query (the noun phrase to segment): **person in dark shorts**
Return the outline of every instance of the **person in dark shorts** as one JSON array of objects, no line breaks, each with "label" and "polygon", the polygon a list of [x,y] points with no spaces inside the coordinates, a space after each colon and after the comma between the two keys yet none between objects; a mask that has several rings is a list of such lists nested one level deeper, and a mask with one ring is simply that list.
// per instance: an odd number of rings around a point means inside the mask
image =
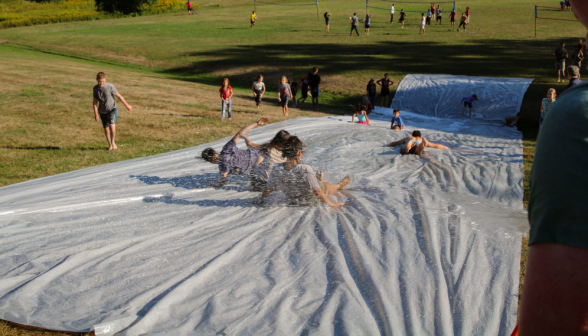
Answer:
[{"label": "person in dark shorts", "polygon": [[194,14],[193,5],[191,1],[189,0],[188,1],[187,3],[186,3],[188,11],[188,13],[189,15]]},{"label": "person in dark shorts", "polygon": [[321,78],[318,74],[319,69],[315,66],[312,70],[313,71],[311,75],[309,76],[310,84],[310,88],[312,99],[312,104],[313,110],[317,108],[319,103],[319,86],[321,82]]},{"label": "person in dark shorts", "polygon": [[365,19],[361,20],[363,21],[365,25],[365,29],[364,34],[369,35],[369,31],[371,20],[372,15],[367,13]]},{"label": "person in dark shorts", "polygon": [[565,43],[561,42],[563,43],[560,43],[560,47],[555,50],[553,54],[555,58],[555,70],[557,71],[558,77],[558,83],[564,81],[563,77],[565,76],[566,62],[567,57],[568,59],[568,53],[566,48],[565,47]]},{"label": "person in dark shorts", "polygon": [[263,76],[260,74],[254,82],[252,86],[252,89],[257,109],[260,105],[264,94],[266,89],[263,80]]},{"label": "person in dark shorts", "polygon": [[390,94],[389,87],[395,83],[391,80],[390,80],[387,73],[385,73],[384,78],[380,79],[376,83],[381,86],[381,102],[380,107],[388,107],[389,95]]},{"label": "person in dark shorts", "polygon": [[408,154],[421,155],[427,147],[439,149],[451,149],[448,147],[443,145],[432,143],[422,136],[420,131],[416,130],[412,132],[412,136],[407,137],[398,141],[392,142],[386,146],[393,147],[400,145],[405,145],[400,149],[400,154]]},{"label": "person in dark shorts", "polygon": [[210,147],[203,150],[201,154],[201,158],[210,163],[219,165],[220,178],[210,186],[213,187],[221,187],[228,181],[228,175],[250,175],[252,170],[258,161],[260,154],[259,149],[251,148],[244,150],[238,148],[237,144],[242,137],[249,131],[256,127],[265,125],[270,120],[267,118],[262,118],[255,123],[249,125],[240,130],[223,148],[220,153]]},{"label": "person in dark shorts", "polygon": [[462,112],[462,117],[464,114],[467,106],[468,108],[469,106],[469,118],[473,117],[472,116],[473,103],[474,101],[478,101],[478,98],[476,94],[471,95],[473,96],[469,96],[462,99],[461,104],[462,102],[464,106]]},{"label": "person in dark shorts", "polygon": [[436,21],[437,25],[441,25],[442,23],[442,14],[443,10],[440,7],[440,5],[437,6],[436,15]]},{"label": "person in dark shorts", "polygon": [[450,21],[452,29],[454,30],[454,27],[456,18],[456,14],[455,10],[451,10],[453,11],[450,14]]},{"label": "person in dark shorts", "polygon": [[399,22],[402,23],[401,29],[402,28],[404,28],[405,19],[407,15],[406,14],[403,10],[404,9],[401,9],[400,14]]},{"label": "person in dark shorts", "polygon": [[281,104],[284,117],[288,117],[288,103],[290,99],[292,96],[291,87],[286,76],[282,76],[279,81],[278,90],[278,101]]},{"label": "person in dark shorts", "polygon": [[465,13],[462,13],[462,15],[460,21],[460,25],[458,26],[458,30],[459,32],[461,28],[463,25],[464,33],[466,30],[466,25],[467,17]]},{"label": "person in dark shorts", "polygon": [[302,78],[300,82],[301,98],[298,99],[297,104],[298,105],[300,105],[304,103],[308,96],[308,93],[310,82],[311,73],[308,73],[306,77]]},{"label": "person in dark shorts", "polygon": [[560,4],[561,10],[564,10],[565,8],[566,1],[562,0],[561,2],[560,0]]},{"label": "person in dark shorts", "polygon": [[324,15],[324,17],[326,25],[326,32],[329,32],[330,24],[330,14],[329,12],[325,12]]},{"label": "person in dark shorts", "polygon": [[257,15],[256,15],[255,11],[252,11],[251,20],[251,24],[250,28],[253,28],[255,24],[255,20],[257,19]]},{"label": "person in dark shorts", "polygon": [[290,84],[292,95],[291,99],[293,100],[293,106],[296,107],[297,107],[297,102],[296,98],[298,89],[298,82],[294,81],[293,80]]},{"label": "person in dark shorts", "polygon": [[104,72],[97,73],[96,79],[98,83],[93,89],[93,107],[96,121],[101,120],[109,146],[109,150],[116,150],[117,146],[115,142],[117,113],[117,106],[115,98],[116,97],[122,102],[129,111],[132,111],[132,106],[128,104],[112,84],[106,82],[106,76]]},{"label": "person in dark shorts", "polygon": [[351,27],[350,36],[352,36],[353,29],[354,30],[355,30],[358,37],[359,35],[357,28],[358,22],[358,16],[357,18],[356,13],[355,13],[352,15],[354,16],[349,18],[353,21],[351,21]]},{"label": "person in dark shorts", "polygon": [[567,10],[571,11],[571,4],[569,0],[566,0],[565,2],[565,6]]},{"label": "person in dark shorts", "polygon": [[431,12],[430,10],[428,11],[427,12],[425,23],[426,26],[429,26],[431,22],[431,18],[433,14],[433,12]]},{"label": "person in dark shorts", "polygon": [[375,99],[377,91],[377,87],[374,81],[376,79],[372,78],[371,77],[367,85],[367,92],[369,99],[370,103],[374,106],[375,106]]}]

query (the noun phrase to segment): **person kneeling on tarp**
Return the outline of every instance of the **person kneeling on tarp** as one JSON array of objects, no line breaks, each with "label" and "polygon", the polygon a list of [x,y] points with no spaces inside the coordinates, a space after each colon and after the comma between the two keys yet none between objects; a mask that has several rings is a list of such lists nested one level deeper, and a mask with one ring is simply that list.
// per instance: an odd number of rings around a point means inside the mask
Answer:
[{"label": "person kneeling on tarp", "polygon": [[215,187],[221,187],[227,182],[229,174],[237,175],[239,174],[246,175],[250,175],[251,171],[257,162],[260,155],[259,150],[252,148],[245,150],[239,149],[237,146],[238,141],[249,131],[258,126],[262,126],[270,120],[267,118],[262,118],[258,121],[243,128],[225,145],[219,154],[212,148],[207,148],[202,151],[201,155],[204,160],[211,163],[219,165],[220,178],[210,186]]},{"label": "person kneeling on tarp", "polygon": [[401,149],[400,153],[404,155],[405,154],[410,154],[421,155],[424,151],[426,147],[441,149],[451,149],[448,147],[443,145],[432,143],[422,136],[420,131],[415,130],[410,137],[405,138],[401,140],[392,142],[386,146],[392,147],[400,145],[404,145]]},{"label": "person kneeling on tarp", "polygon": [[302,163],[301,158],[304,146],[301,140],[295,136],[291,136],[285,144],[282,156],[288,160],[275,166],[271,173],[266,187],[260,198],[252,203],[257,204],[263,204],[273,190],[282,191],[293,205],[317,205],[319,198],[323,202],[335,208],[345,205],[343,203],[335,203],[330,200],[329,196],[334,194],[352,181],[351,175],[346,177],[335,186],[323,181],[322,170],[315,175],[314,171],[309,165]]}]

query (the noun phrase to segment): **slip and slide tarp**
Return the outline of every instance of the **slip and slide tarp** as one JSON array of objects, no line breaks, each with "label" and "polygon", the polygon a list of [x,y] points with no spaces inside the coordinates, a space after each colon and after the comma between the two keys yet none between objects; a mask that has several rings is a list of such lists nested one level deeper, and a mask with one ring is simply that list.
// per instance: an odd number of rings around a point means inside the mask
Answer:
[{"label": "slip and slide tarp", "polygon": [[[287,206],[282,194],[274,192],[262,208],[249,203],[260,196],[250,190],[246,177],[232,177],[223,188],[193,189],[210,183],[218,177],[218,167],[194,158],[208,145],[220,150],[228,138],[197,147],[70,172],[0,188],[0,318],[31,326],[72,331],[96,330],[96,335],[330,335],[509,335],[516,325],[521,236],[528,226],[522,203],[524,170],[520,132],[485,121],[444,119],[403,112],[407,131],[390,131],[388,119],[391,109],[375,109],[371,127],[350,123],[350,117],[299,118],[258,128],[249,133],[252,142],[267,141],[281,128],[299,136],[307,144],[303,160],[316,169],[322,169],[327,182],[337,182],[349,173],[354,178],[341,195],[344,208]],[[399,149],[382,146],[399,139],[418,127],[429,140],[447,145],[451,150],[428,149],[423,156],[399,155]]]}]

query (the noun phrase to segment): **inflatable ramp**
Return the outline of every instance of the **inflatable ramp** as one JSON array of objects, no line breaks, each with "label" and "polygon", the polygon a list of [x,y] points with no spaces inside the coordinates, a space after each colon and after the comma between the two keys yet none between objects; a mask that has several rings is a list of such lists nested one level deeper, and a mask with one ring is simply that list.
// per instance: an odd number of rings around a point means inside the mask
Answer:
[{"label": "inflatable ramp", "polygon": [[[445,75],[406,75],[399,85],[392,103],[392,108],[432,116],[444,118],[460,118],[464,106],[459,104],[463,98],[476,94],[479,100],[474,102],[473,117],[489,120],[504,120],[506,116],[519,113],[524,94],[533,79],[513,78],[502,78],[480,77]],[[465,111],[469,113],[469,109]]]},{"label": "inflatable ramp", "polygon": [[[193,158],[208,146],[220,149],[228,139],[197,147],[85,169],[0,188],[0,318],[37,327],[73,331],[95,330],[98,335],[509,335],[516,323],[521,235],[527,224],[522,205],[523,162],[520,132],[474,123],[436,120],[405,115],[410,131],[418,127],[429,140],[451,146],[452,150],[429,150],[422,156],[400,155],[397,149],[382,146],[408,133],[390,131],[388,121],[373,121],[371,127],[349,123],[350,118],[301,118],[269,125],[249,132],[252,142],[267,141],[281,128],[299,136],[307,144],[304,161],[325,173],[325,181],[338,181],[349,173],[354,179],[341,196],[346,205],[341,209],[286,206],[281,194],[272,194],[264,207],[250,204],[260,194],[250,191],[247,179],[233,176],[224,188],[194,189],[218,178],[217,166]],[[443,129],[477,129],[476,135],[438,130]]]}]

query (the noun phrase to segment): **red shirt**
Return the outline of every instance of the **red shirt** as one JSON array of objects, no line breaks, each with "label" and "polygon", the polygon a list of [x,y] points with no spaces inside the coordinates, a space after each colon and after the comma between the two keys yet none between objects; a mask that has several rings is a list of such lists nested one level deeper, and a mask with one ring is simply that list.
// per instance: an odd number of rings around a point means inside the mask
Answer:
[{"label": "red shirt", "polygon": [[227,86],[229,87],[225,90],[222,86],[219,90],[219,91],[222,95],[223,99],[227,99],[231,96],[232,92],[232,88],[231,86]]},{"label": "red shirt", "polygon": [[301,89],[304,90],[308,90],[308,86],[310,81],[308,77],[306,77],[301,80],[302,85],[301,83]]},{"label": "red shirt", "polygon": [[192,2],[191,4],[191,0],[190,2],[189,0],[187,4],[189,9],[192,9],[193,7]]},{"label": "red shirt", "polygon": [[470,11],[468,8],[466,11],[466,15],[470,15]]},{"label": "red shirt", "polygon": [[456,15],[456,12],[454,11],[453,10],[450,14],[450,18],[453,19],[455,19]]}]

